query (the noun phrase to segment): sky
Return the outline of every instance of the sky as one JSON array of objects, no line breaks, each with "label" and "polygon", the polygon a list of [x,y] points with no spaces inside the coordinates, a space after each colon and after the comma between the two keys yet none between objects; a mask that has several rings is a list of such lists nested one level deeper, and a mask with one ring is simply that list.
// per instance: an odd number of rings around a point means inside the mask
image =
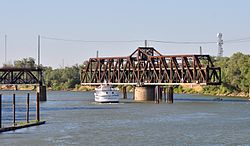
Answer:
[{"label": "sky", "polygon": [[[224,50],[224,56],[230,56],[236,52],[241,52],[246,54],[250,54],[250,9],[249,11],[250,0],[211,0],[207,1],[197,0],[104,0],[24,0],[0,0],[0,67],[5,61],[5,35],[7,35],[7,62],[11,63],[15,60],[30,57],[37,59],[37,41],[38,35],[42,35],[41,44],[41,63],[46,66],[51,66],[57,68],[79,64],[91,57],[95,57],[98,49],[100,57],[113,56],[129,56],[134,50],[140,46],[144,46],[144,40],[154,40],[184,42],[217,42],[217,33],[222,32],[224,42],[223,46]],[[212,56],[216,56],[218,52],[217,43],[203,44],[178,44],[158,43],[149,41],[147,45],[152,46],[164,55],[179,54],[199,54],[199,47],[202,46],[203,54],[208,54]],[[97,43],[52,40],[47,38],[54,38],[70,40],[103,41],[121,41],[142,40],[137,42],[122,42],[118,43],[110,42],[95,42]],[[247,37],[249,41],[229,43],[227,40],[241,39]]]}]

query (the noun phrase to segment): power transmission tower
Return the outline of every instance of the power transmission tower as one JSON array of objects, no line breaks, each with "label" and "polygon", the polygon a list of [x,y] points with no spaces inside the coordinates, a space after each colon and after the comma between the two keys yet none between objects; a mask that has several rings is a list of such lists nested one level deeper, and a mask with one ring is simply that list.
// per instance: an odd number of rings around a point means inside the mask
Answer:
[{"label": "power transmission tower", "polygon": [[217,46],[218,44],[218,53],[217,57],[223,57],[223,46],[222,48],[223,42],[222,37],[222,33],[218,33],[217,35],[218,39]]}]

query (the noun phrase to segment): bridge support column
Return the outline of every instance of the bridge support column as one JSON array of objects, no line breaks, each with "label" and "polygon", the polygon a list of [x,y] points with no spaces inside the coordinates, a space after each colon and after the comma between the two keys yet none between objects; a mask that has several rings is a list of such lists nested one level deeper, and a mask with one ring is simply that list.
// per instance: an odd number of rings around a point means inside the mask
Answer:
[{"label": "bridge support column", "polygon": [[167,88],[163,88],[163,97],[164,95],[163,99],[165,103],[166,101],[166,92]]},{"label": "bridge support column", "polygon": [[155,97],[155,86],[136,86],[135,89],[135,94],[134,92],[135,98],[134,100],[139,101],[154,101]]},{"label": "bridge support column", "polygon": [[162,88],[163,90],[162,86],[155,86],[155,103],[158,103],[159,105],[159,102],[162,102]]},{"label": "bridge support column", "polygon": [[169,87],[168,88],[168,92],[167,96],[168,94],[167,99],[167,103],[172,104],[173,102],[173,87],[171,86]]},{"label": "bridge support column", "polygon": [[46,90],[46,86],[38,86],[37,89],[37,93],[39,93],[39,100],[42,101],[47,101],[47,95]]},{"label": "bridge support column", "polygon": [[14,87],[14,91],[15,89],[17,92],[18,88],[18,85],[15,85]]},{"label": "bridge support column", "polygon": [[127,99],[127,90],[125,89],[127,89],[125,85],[123,88],[122,86],[123,95],[123,99]]},{"label": "bridge support column", "polygon": [[135,86],[133,86],[133,97],[132,97],[134,101],[135,99]]},{"label": "bridge support column", "polygon": [[159,102],[160,98],[160,86],[155,86],[155,103],[158,104],[159,104],[160,100]]},{"label": "bridge support column", "polygon": [[161,86],[159,86],[159,101],[162,102],[162,93],[163,87]]}]

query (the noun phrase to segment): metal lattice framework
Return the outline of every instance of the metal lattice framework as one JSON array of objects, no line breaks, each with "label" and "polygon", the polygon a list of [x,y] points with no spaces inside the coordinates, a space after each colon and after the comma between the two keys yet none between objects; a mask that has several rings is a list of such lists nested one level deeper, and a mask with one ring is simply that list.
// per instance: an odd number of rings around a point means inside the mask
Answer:
[{"label": "metal lattice framework", "polygon": [[27,84],[37,84],[42,85],[42,69],[40,68],[14,68],[10,67],[12,68],[0,68],[0,84],[7,85]]},{"label": "metal lattice framework", "polygon": [[130,56],[126,57],[118,57],[96,58],[90,58],[88,62],[81,71],[81,81],[82,85],[97,85],[106,81],[111,84],[116,85],[120,85],[124,84],[129,85],[171,85],[190,84],[213,85],[219,85],[221,82],[221,71],[220,67],[215,67],[209,55],[182,55],[166,56],[161,54],[153,48],[149,47],[138,47]]}]

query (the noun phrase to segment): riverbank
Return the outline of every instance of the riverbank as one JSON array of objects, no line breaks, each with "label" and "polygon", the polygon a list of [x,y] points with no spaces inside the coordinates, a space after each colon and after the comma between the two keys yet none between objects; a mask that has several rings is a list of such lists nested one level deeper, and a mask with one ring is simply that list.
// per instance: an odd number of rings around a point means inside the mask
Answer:
[{"label": "riverbank", "polygon": [[[215,96],[226,97],[241,97],[248,98],[250,97],[249,93],[245,92],[235,92],[237,91],[231,92],[229,91],[224,89],[220,86],[215,86],[217,87],[211,86],[203,86],[198,85],[194,86],[175,86],[174,89],[174,93],[183,94],[188,94],[205,95]],[[89,86],[80,86],[82,87],[73,89],[73,91],[92,91],[96,88],[95,87]],[[127,91],[129,92],[133,92],[133,87],[131,86],[127,86]],[[119,90],[122,91],[123,86],[118,86]]]},{"label": "riverbank", "polygon": [[250,94],[246,92],[238,91],[234,91],[236,90],[231,91],[226,88],[222,86],[203,86],[198,85],[194,86],[179,86],[174,88],[174,93],[191,94],[206,95],[217,96],[234,97],[242,97],[249,98],[250,96]]},{"label": "riverbank", "polygon": [[[249,93],[245,92],[235,92],[237,91],[231,92],[229,91],[224,89],[220,86],[216,87],[212,86],[214,87],[208,86],[210,87],[197,85],[195,86],[175,86],[174,89],[174,93],[183,94],[189,94],[206,95],[217,96],[224,97],[222,96],[229,97],[243,97],[248,98],[250,97]],[[68,88],[70,89],[53,90],[52,88],[48,87],[47,86],[47,90],[52,91],[83,91],[81,92],[89,91],[93,91],[95,90],[95,86],[82,86],[78,85],[74,88],[72,89]],[[24,90],[33,91],[37,90],[35,86],[23,85],[22,86],[18,86],[18,88],[15,87],[17,86],[0,86],[0,90],[19,90],[23,91]],[[127,86],[127,91],[129,92],[133,92],[133,87],[131,86]],[[123,86],[118,86],[119,90],[121,91]]]},{"label": "riverbank", "polygon": [[31,85],[33,86],[29,85],[18,85],[20,86],[14,85],[1,85],[0,88],[0,90],[36,90],[36,86],[35,86]]}]

